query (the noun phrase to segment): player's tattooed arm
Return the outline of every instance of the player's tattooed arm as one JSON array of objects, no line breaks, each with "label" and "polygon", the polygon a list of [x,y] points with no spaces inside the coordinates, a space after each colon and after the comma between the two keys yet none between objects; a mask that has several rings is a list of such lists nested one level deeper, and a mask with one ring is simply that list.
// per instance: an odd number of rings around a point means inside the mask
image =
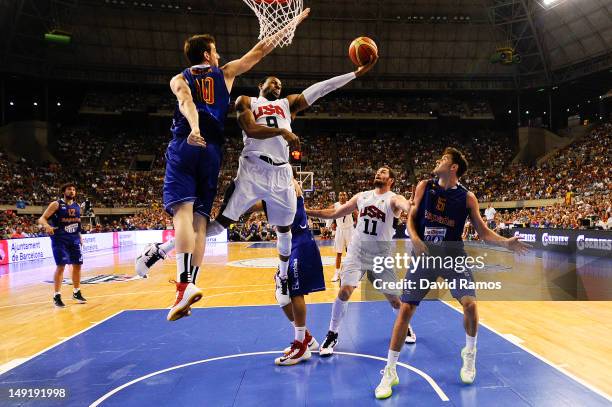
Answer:
[{"label": "player's tattooed arm", "polygon": [[500,246],[521,254],[527,252],[531,246],[530,245],[519,240],[519,237],[506,238],[499,235],[487,227],[487,226],[480,214],[479,204],[475,195],[470,191],[467,196],[467,204],[470,220],[476,231],[479,237],[487,243]]},{"label": "player's tattooed arm", "polygon": [[228,91],[231,91],[235,77],[240,75],[250,70],[268,54],[275,48],[275,43],[277,42],[274,37],[281,37],[285,36],[287,30],[295,25],[299,25],[302,21],[308,17],[310,10],[311,9],[307,8],[294,18],[295,22],[290,22],[281,30],[269,38],[265,38],[257,43],[254,47],[240,58],[229,62],[220,69],[223,71],[226,84]]},{"label": "player's tattooed arm", "polygon": [[192,97],[191,91],[185,79],[182,74],[178,74],[171,79],[170,84],[171,89],[177,98],[179,109],[190,125],[191,131],[187,139],[189,144],[203,147],[207,147],[205,140],[200,133],[198,112]]},{"label": "player's tattooed arm", "polygon": [[299,139],[295,134],[284,128],[270,127],[257,124],[253,113],[250,107],[250,98],[247,96],[239,96],[236,101],[236,107],[237,117],[239,125],[248,137],[258,139],[267,139],[281,135],[287,142],[292,149],[299,149]]},{"label": "player's tattooed arm", "polygon": [[54,234],[54,228],[48,223],[48,219],[59,209],[59,203],[56,201],[50,203],[44,212],[38,220],[37,223],[44,229],[47,234],[52,235]]},{"label": "player's tattooed arm", "polygon": [[312,210],[306,209],[306,214],[310,217],[314,217],[324,219],[336,219],[344,216],[350,214],[357,209],[357,201],[360,194],[356,194],[348,201],[344,204],[336,208],[331,208],[316,210]]}]

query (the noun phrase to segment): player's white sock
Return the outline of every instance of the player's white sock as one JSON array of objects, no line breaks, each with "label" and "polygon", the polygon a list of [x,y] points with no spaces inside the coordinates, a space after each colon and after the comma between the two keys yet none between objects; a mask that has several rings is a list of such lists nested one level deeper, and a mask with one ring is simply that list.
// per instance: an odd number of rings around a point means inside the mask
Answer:
[{"label": "player's white sock", "polygon": [[196,281],[199,271],[200,267],[198,266],[192,266],[192,271],[191,269],[192,276],[191,281],[194,285],[196,282]]},{"label": "player's white sock", "polygon": [[192,253],[177,253],[175,257],[176,257],[177,272],[176,281],[182,283],[189,283],[191,280],[191,261]]},{"label": "player's white sock", "polygon": [[288,268],[288,261],[285,261],[279,260],[279,275],[281,279],[285,279],[287,278]]},{"label": "player's white sock", "polygon": [[337,333],[340,323],[346,312],[348,305],[348,301],[343,301],[337,297],[333,304],[332,309],[332,313],[329,328],[330,331]]},{"label": "player's white sock", "polygon": [[295,340],[301,342],[303,342],[305,338],[306,327],[304,326],[301,327],[295,326]]},{"label": "player's white sock", "polygon": [[393,307],[392,308],[392,312],[395,313],[393,314],[397,316],[398,314],[398,312],[399,310]]},{"label": "player's white sock", "polygon": [[339,275],[340,269],[338,268],[335,269],[335,274],[338,275]]},{"label": "player's white sock", "polygon": [[[292,236],[291,231],[285,232],[277,232],[277,248],[280,255],[283,256],[289,257],[291,253],[291,240]],[[287,278],[288,265],[288,261],[284,261],[280,260],[279,265],[279,275],[282,280]]]},{"label": "player's white sock", "polygon": [[474,350],[476,346],[477,339],[477,335],[473,337],[466,334],[466,349],[469,351]]},{"label": "player's white sock", "polygon": [[385,366],[392,368],[394,368],[398,360],[400,353],[400,352],[389,349],[388,354],[387,365]]},{"label": "player's white sock", "polygon": [[75,294],[80,291],[80,288],[74,288],[73,290],[73,294],[74,292]]},{"label": "player's white sock", "polygon": [[56,291],[54,295],[61,295],[61,292],[58,291],[57,293]]},{"label": "player's white sock", "polygon": [[159,245],[159,248],[165,252],[166,254],[173,250],[175,246],[175,238],[171,239],[166,242]]}]

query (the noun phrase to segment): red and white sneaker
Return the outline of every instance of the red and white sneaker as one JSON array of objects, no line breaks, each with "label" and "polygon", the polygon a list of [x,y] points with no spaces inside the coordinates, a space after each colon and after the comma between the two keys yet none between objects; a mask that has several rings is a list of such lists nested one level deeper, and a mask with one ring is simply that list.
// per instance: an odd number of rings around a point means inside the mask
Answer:
[{"label": "red and white sneaker", "polygon": [[[309,350],[312,351],[318,351],[319,345],[319,344],[315,338],[311,335],[309,331],[306,331],[305,338],[303,343],[307,344]],[[291,347],[288,347],[283,350],[284,353],[287,353],[291,351]]]},{"label": "red and white sneaker", "polygon": [[288,352],[284,353],[281,357],[275,359],[275,365],[285,366],[294,365],[302,361],[310,359],[311,355],[311,352],[307,345],[304,342],[300,342],[296,340],[292,344]]},{"label": "red and white sneaker", "polygon": [[167,316],[167,321],[174,321],[188,315],[190,310],[191,305],[200,300],[203,295],[202,291],[192,283],[180,283],[176,282],[176,299],[175,303],[171,308]]}]

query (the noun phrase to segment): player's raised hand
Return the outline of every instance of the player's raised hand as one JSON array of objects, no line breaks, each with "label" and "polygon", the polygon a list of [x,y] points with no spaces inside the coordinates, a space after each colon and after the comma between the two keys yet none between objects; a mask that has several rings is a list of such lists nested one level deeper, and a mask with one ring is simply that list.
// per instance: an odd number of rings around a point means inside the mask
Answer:
[{"label": "player's raised hand", "polygon": [[201,136],[200,131],[199,129],[192,129],[188,137],[187,136],[187,141],[189,145],[204,147],[206,147],[206,144],[205,139]]},{"label": "player's raised hand", "polygon": [[532,246],[520,240],[518,236],[508,238],[505,245],[507,249],[508,249],[520,255],[525,254],[527,253]]},{"label": "player's raised hand", "polygon": [[282,129],[282,133],[281,134],[282,136],[287,142],[292,151],[299,150],[300,148],[300,141],[298,136],[291,132],[285,129]]},{"label": "player's raised hand", "polygon": [[377,54],[374,54],[368,63],[359,67],[358,68],[355,72],[356,77],[360,77],[362,76],[372,69],[373,66],[377,63],[378,59],[379,58]]}]

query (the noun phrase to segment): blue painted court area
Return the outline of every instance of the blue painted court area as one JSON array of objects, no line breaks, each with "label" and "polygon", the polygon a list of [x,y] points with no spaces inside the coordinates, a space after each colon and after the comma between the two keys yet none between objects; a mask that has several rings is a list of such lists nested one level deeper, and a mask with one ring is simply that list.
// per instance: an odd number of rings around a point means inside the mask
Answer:
[{"label": "blue painted court area", "polygon": [[[405,345],[400,360],[406,366],[398,366],[400,382],[390,400],[376,401],[372,393],[381,377],[394,315],[386,302],[351,303],[340,333],[339,354],[323,360],[316,353],[305,363],[290,367],[276,367],[272,361],[293,337],[293,329],[276,306],[230,307],[194,309],[192,316],[171,324],[165,321],[166,310],[126,311],[49,350],[0,376],[1,406],[87,406],[102,398],[101,406],[266,406],[270,405],[321,406],[407,406],[610,406],[609,401],[488,329],[482,327],[479,334],[476,382],[470,386],[460,384],[460,350],[464,343],[461,314],[436,300],[422,303],[414,323],[418,338],[416,345]],[[24,401],[7,398],[7,388],[27,388],[42,387],[67,389],[68,398],[56,402],[37,400]],[[326,334],[331,304],[309,305],[309,328],[320,341]]]}]

